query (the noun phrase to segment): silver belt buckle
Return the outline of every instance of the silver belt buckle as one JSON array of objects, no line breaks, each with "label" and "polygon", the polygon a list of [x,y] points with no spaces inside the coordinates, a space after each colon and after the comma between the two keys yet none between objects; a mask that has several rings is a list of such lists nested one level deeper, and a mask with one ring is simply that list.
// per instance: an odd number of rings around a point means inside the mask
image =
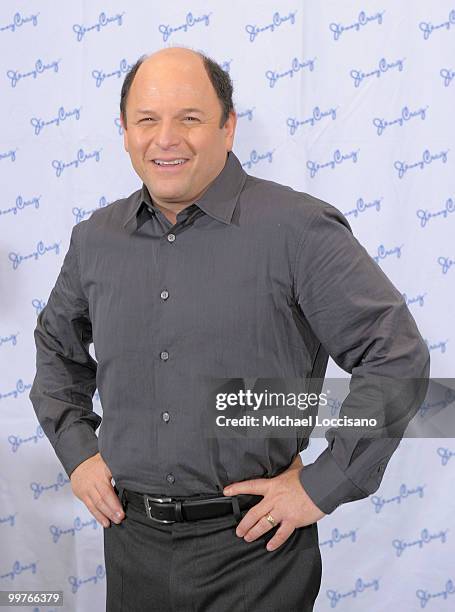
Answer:
[{"label": "silver belt buckle", "polygon": [[161,523],[172,523],[177,522],[172,520],[159,519],[153,516],[152,517],[149,501],[155,501],[160,503],[169,502],[173,501],[171,497],[154,497],[144,494],[144,500],[146,511],[148,518],[154,521]]}]

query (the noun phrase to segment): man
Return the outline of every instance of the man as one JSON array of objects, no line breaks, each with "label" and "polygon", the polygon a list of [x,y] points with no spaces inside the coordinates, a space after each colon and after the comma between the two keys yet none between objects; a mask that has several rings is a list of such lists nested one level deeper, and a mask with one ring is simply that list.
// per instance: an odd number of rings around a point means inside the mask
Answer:
[{"label": "man", "polygon": [[[177,610],[265,610],[310,611],[320,588],[321,566],[316,522],[342,504],[374,493],[399,439],[352,438],[332,429],[328,447],[312,465],[302,467],[299,454],[309,443],[301,431],[297,437],[216,439],[205,434],[202,416],[215,379],[227,382],[251,379],[323,379],[329,355],[352,376],[353,387],[343,406],[345,414],[361,414],[369,408],[359,400],[367,375],[416,379],[428,376],[429,354],[402,297],[352,235],[345,217],[331,205],[281,185],[247,175],[232,150],[236,125],[230,77],[215,62],[189,49],[173,47],[141,59],[126,76],[121,95],[121,118],[125,148],[142,183],[142,190],[99,210],[73,228],[69,249],[47,305],[39,315],[36,329],[37,373],[30,396],[40,422],[71,479],[72,489],[104,527],[108,611]],[[92,396],[97,386],[103,408],[103,420],[92,411]],[[97,362],[87,350],[93,340]],[[411,415],[419,391],[407,411]]]}]

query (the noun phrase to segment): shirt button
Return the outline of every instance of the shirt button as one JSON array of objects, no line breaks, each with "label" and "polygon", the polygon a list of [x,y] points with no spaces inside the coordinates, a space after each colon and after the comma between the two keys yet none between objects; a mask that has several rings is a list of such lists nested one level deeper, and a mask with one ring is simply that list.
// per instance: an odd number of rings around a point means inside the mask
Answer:
[{"label": "shirt button", "polygon": [[160,354],[160,356],[161,360],[165,361],[168,360],[169,356],[169,353],[166,351],[162,351]]},{"label": "shirt button", "polygon": [[171,234],[168,234],[167,239],[169,242],[174,242],[176,237],[175,236],[173,233],[169,233]]},{"label": "shirt button", "polygon": [[161,299],[166,300],[169,296],[169,292],[167,290],[163,290],[160,294]]},{"label": "shirt button", "polygon": [[175,476],[174,478],[173,474],[168,474],[166,477],[167,482],[170,482],[168,483],[173,484],[175,481]]},{"label": "shirt button", "polygon": [[168,412],[164,412],[163,411],[162,416],[163,421],[168,422],[170,420],[170,416]]}]

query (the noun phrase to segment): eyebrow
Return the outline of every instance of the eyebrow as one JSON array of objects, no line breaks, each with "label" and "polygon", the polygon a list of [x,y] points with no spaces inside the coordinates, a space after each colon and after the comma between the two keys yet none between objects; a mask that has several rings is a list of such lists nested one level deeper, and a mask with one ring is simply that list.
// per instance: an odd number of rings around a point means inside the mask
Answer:
[{"label": "eyebrow", "polygon": [[[184,113],[184,112],[204,114],[204,113],[205,112],[200,109],[192,107],[186,107],[188,108],[183,108],[178,111],[177,114]],[[144,110],[138,109],[140,110],[135,111],[140,114],[154,114],[157,112],[153,110],[147,110],[149,109]]]}]

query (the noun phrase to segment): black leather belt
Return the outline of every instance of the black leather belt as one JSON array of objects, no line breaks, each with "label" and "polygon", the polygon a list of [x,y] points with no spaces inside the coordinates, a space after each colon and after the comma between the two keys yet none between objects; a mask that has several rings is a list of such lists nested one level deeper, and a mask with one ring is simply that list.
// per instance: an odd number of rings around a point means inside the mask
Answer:
[{"label": "black leather belt", "polygon": [[145,513],[150,520],[162,523],[170,523],[196,520],[219,517],[224,515],[235,514],[238,523],[241,518],[240,511],[251,507],[261,500],[262,496],[253,495],[221,496],[194,498],[182,498],[150,495],[124,489],[123,495],[125,500],[136,509]]}]

